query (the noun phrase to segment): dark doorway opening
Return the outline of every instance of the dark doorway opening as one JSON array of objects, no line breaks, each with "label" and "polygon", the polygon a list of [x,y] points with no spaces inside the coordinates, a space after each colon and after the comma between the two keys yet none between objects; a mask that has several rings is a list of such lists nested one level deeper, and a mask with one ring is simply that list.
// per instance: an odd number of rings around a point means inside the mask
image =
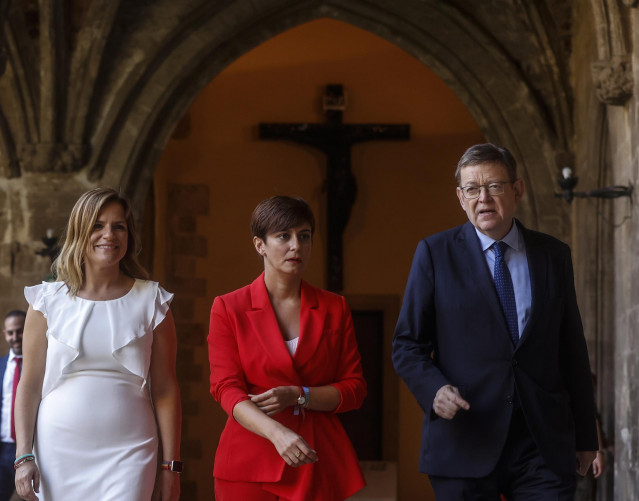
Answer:
[{"label": "dark doorway opening", "polygon": [[353,309],[352,314],[358,345],[362,360],[363,377],[367,380],[368,394],[361,408],[357,410],[340,414],[340,419],[354,446],[360,460],[383,460],[383,385],[384,369],[383,365],[384,347],[384,310],[365,310]]}]

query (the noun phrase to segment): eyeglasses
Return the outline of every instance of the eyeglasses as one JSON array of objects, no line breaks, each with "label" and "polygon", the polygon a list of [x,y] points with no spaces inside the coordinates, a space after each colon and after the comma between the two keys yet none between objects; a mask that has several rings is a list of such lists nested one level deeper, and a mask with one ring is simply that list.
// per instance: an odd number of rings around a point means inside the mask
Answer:
[{"label": "eyeglasses", "polygon": [[498,196],[504,194],[504,185],[508,184],[512,184],[512,182],[506,182],[498,181],[480,185],[473,185],[465,186],[460,188],[463,194],[464,198],[469,199],[475,199],[480,196],[481,188],[485,188],[490,196]]}]

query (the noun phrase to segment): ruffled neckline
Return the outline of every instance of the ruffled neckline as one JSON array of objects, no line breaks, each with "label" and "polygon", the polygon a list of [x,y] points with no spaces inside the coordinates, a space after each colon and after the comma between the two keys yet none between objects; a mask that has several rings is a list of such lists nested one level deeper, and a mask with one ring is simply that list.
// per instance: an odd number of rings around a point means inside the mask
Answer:
[{"label": "ruffled neckline", "polygon": [[[76,295],[75,298],[84,301],[92,303],[106,303],[119,301],[124,300],[133,293],[137,286],[140,281],[139,279],[134,279],[134,282],[130,289],[123,295],[119,297],[111,299],[101,300],[96,300],[84,298],[80,296]],[[68,286],[67,288],[67,294],[68,292]],[[66,283],[65,286],[66,288]]]},{"label": "ruffled neckline", "polygon": [[155,282],[136,279],[135,283],[127,293],[119,298],[101,301],[69,296],[67,286],[60,282],[43,284],[25,288],[25,295],[29,303],[47,317],[47,360],[42,393],[43,397],[59,384],[61,377],[65,370],[79,355],[82,335],[89,318],[94,310],[99,310],[104,320],[108,323],[112,338],[112,356],[128,371],[141,378],[143,388],[146,384],[149,370],[153,337],[152,332],[166,316],[173,294],[167,292]]}]

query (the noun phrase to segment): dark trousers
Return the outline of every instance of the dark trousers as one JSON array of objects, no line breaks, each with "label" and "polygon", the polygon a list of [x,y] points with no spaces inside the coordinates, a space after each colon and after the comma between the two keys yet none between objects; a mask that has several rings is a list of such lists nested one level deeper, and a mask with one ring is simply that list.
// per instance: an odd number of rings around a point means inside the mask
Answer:
[{"label": "dark trousers", "polygon": [[0,501],[9,501],[15,489],[15,476],[14,463],[16,451],[16,443],[10,443],[0,442]]},{"label": "dark trousers", "polygon": [[573,501],[576,487],[576,473],[567,477],[559,477],[547,467],[527,427],[521,408],[514,411],[507,440],[500,458],[495,468],[488,476],[480,478],[460,478],[429,476],[437,501],[498,501],[503,493],[508,501]]}]

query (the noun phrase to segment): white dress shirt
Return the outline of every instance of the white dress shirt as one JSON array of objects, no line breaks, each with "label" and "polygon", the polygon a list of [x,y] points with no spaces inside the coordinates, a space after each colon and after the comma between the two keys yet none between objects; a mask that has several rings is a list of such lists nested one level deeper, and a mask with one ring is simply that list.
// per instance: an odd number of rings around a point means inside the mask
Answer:
[{"label": "white dress shirt", "polygon": [[11,415],[13,383],[15,368],[17,363],[16,356],[12,350],[10,350],[6,368],[3,379],[3,383],[2,404],[0,418],[0,440],[3,442],[13,443],[14,441],[11,435]]},{"label": "white dress shirt", "polygon": [[[529,320],[532,300],[530,276],[524,240],[514,220],[512,227],[508,234],[501,240],[508,245],[504,258],[512,279],[515,297],[517,311],[519,334],[520,338]],[[495,260],[494,251],[491,247],[497,241],[476,230],[487,263],[494,280],[494,272]]]}]

